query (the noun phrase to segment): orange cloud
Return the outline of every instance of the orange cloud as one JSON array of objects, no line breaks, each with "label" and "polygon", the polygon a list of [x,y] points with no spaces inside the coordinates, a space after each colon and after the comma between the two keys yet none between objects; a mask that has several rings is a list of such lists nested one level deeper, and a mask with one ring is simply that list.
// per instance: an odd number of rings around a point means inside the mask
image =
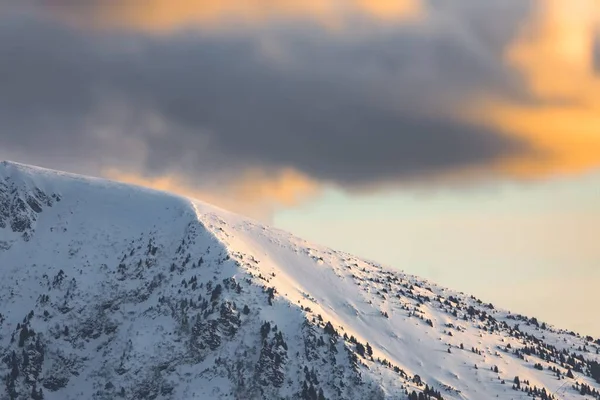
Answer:
[{"label": "orange cloud", "polygon": [[112,2],[100,2],[61,9],[54,6],[51,10],[70,17],[76,21],[91,21],[101,26],[130,28],[153,32],[168,32],[176,29],[194,26],[217,28],[230,23],[256,24],[279,19],[309,19],[327,26],[338,27],[344,24],[347,17],[364,16],[382,21],[399,21],[416,18],[422,14],[421,0],[346,0],[342,1],[326,0],[229,0],[210,1],[180,0],[124,0]]},{"label": "orange cloud", "polygon": [[196,186],[173,175],[165,175],[154,177],[144,176],[136,173],[109,168],[103,171],[103,176],[118,181],[175,193],[188,197],[205,201],[239,213],[263,220],[268,220],[274,210],[280,207],[288,207],[296,205],[303,200],[315,195],[319,192],[319,185],[307,177],[293,170],[287,169],[271,175],[258,170],[249,171],[234,180],[217,185],[213,184],[200,186]]},{"label": "orange cloud", "polygon": [[262,202],[266,201],[272,206],[280,205],[287,206],[297,205],[299,201],[314,195],[318,192],[318,185],[316,182],[302,174],[291,169],[285,169],[273,175],[265,173],[259,170],[253,170],[246,173],[238,180],[229,186],[228,191],[232,193],[235,197],[251,203]]},{"label": "orange cloud", "polygon": [[[532,19],[524,24],[515,41],[507,49],[504,55],[505,65],[520,72],[524,79],[525,90],[540,101],[529,104],[517,103],[489,93],[464,100],[460,115],[477,124],[491,125],[530,143],[539,151],[534,155],[519,155],[504,159],[491,166],[492,171],[513,177],[537,178],[561,174],[578,173],[600,167],[600,74],[594,66],[594,42],[600,31],[600,6],[597,0],[534,0],[535,12]],[[188,26],[219,28],[233,22],[244,24],[259,24],[273,20],[308,19],[332,27],[338,27],[357,15],[383,22],[395,22],[423,17],[424,7],[420,0],[261,0],[200,2],[184,0],[124,0],[119,2],[93,2],[88,6],[75,7],[71,10],[103,26],[124,27],[162,33]],[[466,177],[487,177],[490,172],[490,164],[449,171],[439,178],[460,180]],[[269,185],[250,187],[255,192],[285,191],[268,178]],[[248,190],[241,179],[232,187],[240,193]],[[277,45],[267,49],[278,57]]]},{"label": "orange cloud", "polygon": [[540,0],[536,3],[538,11],[533,22],[525,27],[516,41],[508,49],[505,55],[506,63],[520,72],[524,76],[528,92],[540,101],[532,105],[514,104],[501,99],[485,96],[467,111],[469,117],[504,129],[531,143],[539,152],[538,156],[503,160],[498,167],[501,171],[524,177],[536,177],[581,172],[600,167],[600,76],[594,65],[594,41],[600,29],[600,7],[596,0]]}]

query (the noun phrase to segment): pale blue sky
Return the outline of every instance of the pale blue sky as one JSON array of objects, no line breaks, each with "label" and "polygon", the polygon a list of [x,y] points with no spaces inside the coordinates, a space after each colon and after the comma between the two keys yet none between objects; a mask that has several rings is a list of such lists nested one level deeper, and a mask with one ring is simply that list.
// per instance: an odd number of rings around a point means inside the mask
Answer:
[{"label": "pale blue sky", "polygon": [[329,189],[320,197],[297,208],[280,211],[274,217],[275,225],[313,241],[375,260],[433,280],[441,284],[476,295],[499,306],[540,318],[561,327],[600,337],[600,320],[592,315],[592,304],[599,303],[600,261],[600,172],[575,178],[550,180],[544,182],[521,184],[489,184],[484,187],[453,189],[407,189],[375,195],[348,195],[336,190]]}]

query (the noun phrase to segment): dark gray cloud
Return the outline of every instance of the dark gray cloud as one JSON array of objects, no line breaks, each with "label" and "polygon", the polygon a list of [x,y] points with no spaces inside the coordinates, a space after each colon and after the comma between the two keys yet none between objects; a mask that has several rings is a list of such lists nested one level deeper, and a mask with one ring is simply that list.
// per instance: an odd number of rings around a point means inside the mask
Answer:
[{"label": "dark gray cloud", "polygon": [[530,150],[527,145],[502,132],[468,123],[453,115],[454,107],[465,96],[478,91],[493,91],[501,95],[518,97],[518,78],[501,68],[501,50],[510,36],[496,25],[490,32],[474,18],[473,26],[443,22],[428,28],[411,26],[388,29],[385,33],[334,35],[315,27],[260,28],[242,33],[184,32],[162,36],[130,32],[82,31],[40,14],[16,13],[0,16],[0,137],[1,157],[22,157],[28,162],[43,160],[51,166],[77,165],[89,172],[107,165],[128,167],[152,175],[175,170],[193,179],[215,172],[233,172],[246,167],[262,167],[270,171],[289,166],[316,178],[351,186],[434,174],[472,165],[484,165],[506,155]]}]

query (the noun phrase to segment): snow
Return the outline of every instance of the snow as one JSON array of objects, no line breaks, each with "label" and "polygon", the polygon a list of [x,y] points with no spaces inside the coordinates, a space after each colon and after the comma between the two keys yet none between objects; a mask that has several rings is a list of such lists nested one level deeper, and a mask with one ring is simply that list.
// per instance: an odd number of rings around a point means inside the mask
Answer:
[{"label": "snow", "polygon": [[[306,379],[304,368],[314,369],[325,398],[405,398],[405,390],[424,390],[411,382],[416,374],[446,399],[530,398],[526,392],[512,390],[515,376],[562,399],[584,398],[571,386],[583,383],[597,390],[600,386],[589,374],[590,362],[600,362],[597,343],[548,325],[544,330],[530,320],[408,274],[300,239],[289,234],[193,199],[134,186],[8,162],[0,163],[0,194],[5,186],[0,206],[0,356],[18,355],[41,338],[44,349],[43,365],[27,377],[20,358],[21,373],[15,380],[17,398],[28,398],[33,387],[42,388],[45,399],[114,398],[122,393],[127,398],[203,399],[297,397]],[[564,376],[568,368],[532,355],[516,356],[514,350],[533,345],[567,351],[584,357],[583,372],[560,380],[547,367],[557,367]],[[330,345],[323,329],[328,321],[341,334],[373,347],[373,359],[360,357],[354,370],[344,350],[356,351],[355,344],[340,338]],[[19,336],[24,324],[38,333],[19,347]],[[266,321],[278,328],[262,340],[260,330]],[[225,287],[212,306],[211,294],[217,284]],[[47,384],[58,378],[69,379],[62,388]],[[279,370],[284,378],[282,383],[259,384],[260,379],[276,382]],[[25,221],[26,230],[10,228],[13,221]],[[9,361],[0,364],[2,377],[10,372]],[[0,399],[9,398],[8,388],[0,384]],[[288,349],[283,349],[275,336],[280,331]],[[326,347],[306,344],[324,337]],[[479,314],[465,319],[469,305]],[[536,363],[544,365],[543,371],[533,368]],[[245,304],[250,310],[246,316],[241,310]],[[269,287],[275,296],[269,300]]]}]

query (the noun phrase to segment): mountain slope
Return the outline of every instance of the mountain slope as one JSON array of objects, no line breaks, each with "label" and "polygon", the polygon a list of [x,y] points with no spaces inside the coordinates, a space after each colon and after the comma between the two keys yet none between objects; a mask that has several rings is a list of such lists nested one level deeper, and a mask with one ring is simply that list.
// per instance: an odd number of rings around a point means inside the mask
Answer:
[{"label": "mountain slope", "polygon": [[404,273],[313,244],[198,201],[128,185],[5,162],[0,164],[0,374],[0,399],[117,399],[261,399],[402,399],[416,395],[447,399],[528,398],[600,398],[600,340],[565,332]]}]

